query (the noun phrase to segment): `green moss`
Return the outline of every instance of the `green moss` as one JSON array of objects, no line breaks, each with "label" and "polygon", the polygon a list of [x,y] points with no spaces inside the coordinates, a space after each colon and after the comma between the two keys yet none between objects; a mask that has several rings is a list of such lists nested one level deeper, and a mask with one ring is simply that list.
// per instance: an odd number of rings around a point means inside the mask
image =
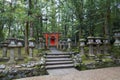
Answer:
[{"label": "green moss", "polygon": [[116,58],[120,58],[120,47],[112,46],[111,49],[112,55]]},{"label": "green moss", "polygon": [[101,60],[104,62],[113,62],[113,60],[109,58],[105,58]]},{"label": "green moss", "polygon": [[85,64],[90,63],[95,63],[95,60],[91,59],[86,59],[88,60],[83,60],[84,65]]}]

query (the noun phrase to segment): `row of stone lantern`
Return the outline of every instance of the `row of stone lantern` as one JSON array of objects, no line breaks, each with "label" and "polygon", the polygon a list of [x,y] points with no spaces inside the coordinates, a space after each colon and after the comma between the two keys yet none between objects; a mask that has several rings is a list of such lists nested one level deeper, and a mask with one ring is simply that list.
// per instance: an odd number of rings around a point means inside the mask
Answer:
[{"label": "row of stone lantern", "polygon": [[[108,42],[108,40],[107,39],[103,39],[103,40],[103,44],[102,42],[102,40],[101,42],[102,38],[100,37],[91,37],[90,35],[87,39],[88,39],[87,45],[89,46],[89,54],[90,56],[94,56],[94,47],[96,44],[96,48],[97,52],[95,53],[100,54],[101,52],[100,44],[101,46],[102,43],[104,46],[104,49],[103,47],[104,53],[107,53],[108,47],[107,48]],[[79,53],[84,54],[85,40],[85,39],[80,39],[80,44],[81,52]]]},{"label": "row of stone lantern", "polygon": [[59,48],[62,50],[68,49],[69,52],[71,48],[71,39],[69,37],[66,42],[65,40],[62,41],[61,39],[59,42]]},{"label": "row of stone lantern", "polygon": [[[9,64],[14,63],[15,63],[15,52],[15,48],[18,48],[18,57],[16,59],[19,60],[23,59],[22,55],[21,54],[21,49],[23,46],[22,41],[24,40],[17,40],[17,45],[16,43],[16,39],[15,38],[11,38],[10,40],[9,38],[9,42],[7,39],[7,41],[2,43],[3,52],[2,53],[2,58],[4,59],[8,59],[7,54],[7,49],[11,50],[10,51],[10,58],[8,63],[11,63]],[[29,50],[30,54],[29,52],[29,57],[32,58],[33,56],[33,49],[35,46],[32,40],[29,40]]]}]

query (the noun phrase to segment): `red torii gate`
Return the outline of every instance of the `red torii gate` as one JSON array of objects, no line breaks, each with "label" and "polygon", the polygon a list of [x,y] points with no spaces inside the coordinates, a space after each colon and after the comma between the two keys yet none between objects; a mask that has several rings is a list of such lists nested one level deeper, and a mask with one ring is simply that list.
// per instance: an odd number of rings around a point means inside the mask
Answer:
[{"label": "red torii gate", "polygon": [[50,47],[57,47],[58,49],[59,37],[60,37],[60,33],[43,33],[43,34],[45,38],[45,43],[47,48]]}]

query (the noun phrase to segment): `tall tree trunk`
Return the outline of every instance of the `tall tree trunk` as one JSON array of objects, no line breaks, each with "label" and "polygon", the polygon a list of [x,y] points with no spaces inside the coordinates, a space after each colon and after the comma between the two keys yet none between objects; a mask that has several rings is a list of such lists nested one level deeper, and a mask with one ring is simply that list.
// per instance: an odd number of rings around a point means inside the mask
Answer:
[{"label": "tall tree trunk", "polygon": [[[30,31],[31,34],[30,35],[31,37],[33,32],[32,31],[34,29],[31,29],[32,27],[31,22],[30,21],[26,21],[25,34],[25,53],[29,54],[28,41],[28,36],[29,26],[30,28],[31,30],[30,29],[31,32]],[[31,12],[32,6],[32,2],[33,1],[29,0],[29,4],[28,2],[29,6],[28,16],[29,16],[33,13]]]},{"label": "tall tree trunk", "polygon": [[[32,0],[29,0],[29,7],[28,16],[31,16],[32,15],[32,11],[33,7]],[[33,22],[31,20],[29,24],[30,26],[29,30],[30,28],[30,37],[33,37],[33,32],[34,34],[33,30],[34,32],[33,27]]]},{"label": "tall tree trunk", "polygon": [[[110,12],[110,6],[111,0],[109,1],[107,0],[106,3],[107,8],[106,11],[105,17],[104,30],[104,36],[107,38],[109,38],[109,34],[110,24],[110,14],[111,10]],[[109,27],[109,28],[108,29],[108,27]]]},{"label": "tall tree trunk", "polygon": [[28,34],[29,22],[27,20],[25,28],[25,53],[29,54],[28,43]]}]

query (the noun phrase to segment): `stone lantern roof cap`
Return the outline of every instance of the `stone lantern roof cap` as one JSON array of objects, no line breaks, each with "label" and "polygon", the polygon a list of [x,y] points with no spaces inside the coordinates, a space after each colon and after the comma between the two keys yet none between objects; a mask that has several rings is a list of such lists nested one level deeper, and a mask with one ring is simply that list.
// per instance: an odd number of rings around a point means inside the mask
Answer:
[{"label": "stone lantern roof cap", "polygon": [[120,31],[120,29],[112,31],[115,33],[119,33]]},{"label": "stone lantern roof cap", "polygon": [[96,37],[90,36],[86,38],[90,39],[94,39]]},{"label": "stone lantern roof cap", "polygon": [[84,39],[79,39],[80,42],[87,41]]},{"label": "stone lantern roof cap", "polygon": [[66,40],[69,42],[71,42],[71,39],[69,38]]},{"label": "stone lantern roof cap", "polygon": [[102,37],[95,37],[95,39],[102,39]]}]

